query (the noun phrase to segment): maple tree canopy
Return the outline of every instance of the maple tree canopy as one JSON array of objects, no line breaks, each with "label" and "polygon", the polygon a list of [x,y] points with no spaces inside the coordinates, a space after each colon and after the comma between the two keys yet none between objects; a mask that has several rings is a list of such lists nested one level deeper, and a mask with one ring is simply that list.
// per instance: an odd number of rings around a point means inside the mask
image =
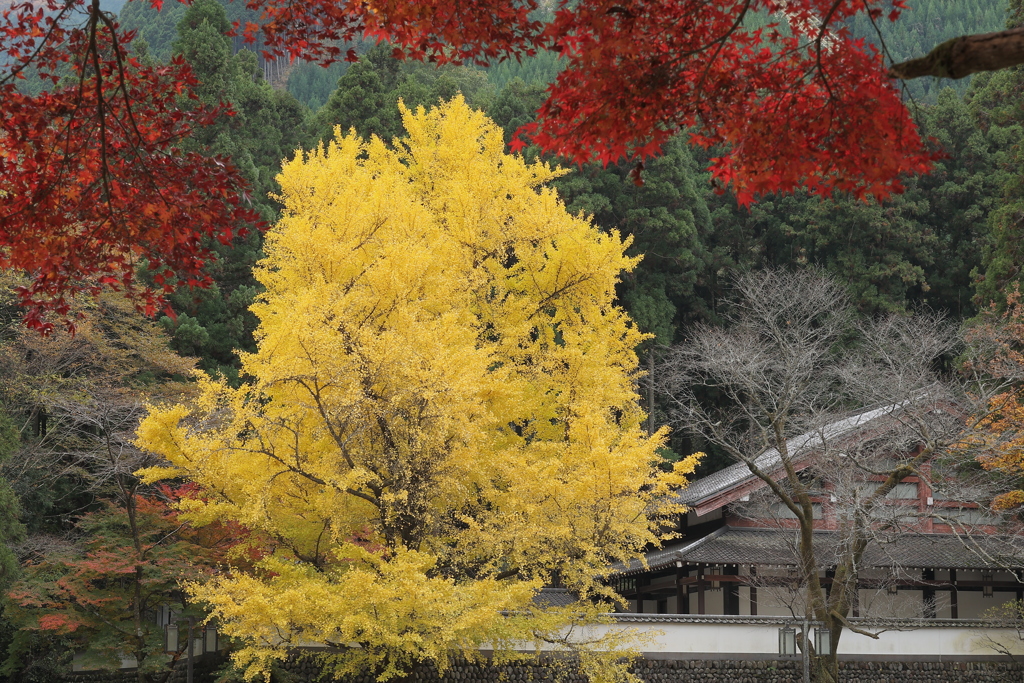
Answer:
[{"label": "maple tree canopy", "polygon": [[[250,38],[260,33],[268,55],[329,62],[357,57],[343,42],[366,37],[392,43],[397,56],[428,61],[487,63],[553,49],[566,63],[533,123],[512,142],[515,150],[530,142],[574,161],[637,159],[636,180],[644,160],[681,129],[689,130],[692,143],[721,151],[710,168],[719,187],[732,189],[742,205],[762,194],[803,188],[823,196],[837,190],[881,199],[902,189],[900,177],[929,169],[930,157],[879,54],[870,46],[851,37],[843,22],[860,11],[876,20],[897,19],[904,0],[558,0],[548,22],[538,21],[540,0],[417,0],[246,0],[248,8],[261,12],[261,22],[238,28]],[[128,288],[146,310],[155,310],[163,293],[180,283],[203,284],[202,265],[209,255],[202,238],[232,239],[253,216],[245,207],[245,185],[227,162],[182,153],[176,144],[194,127],[210,121],[211,111],[183,106],[195,79],[180,57],[165,66],[144,67],[128,53],[132,34],[120,33],[96,0],[42,0],[11,6],[0,21],[0,265],[25,270],[35,278],[21,293],[29,325],[47,331],[46,311],[67,315],[67,296],[108,286]],[[51,91],[35,95],[18,92],[14,82],[31,67],[55,85]],[[154,271],[153,285],[139,287],[135,278],[140,265]],[[753,15],[769,16],[774,23],[753,30]]]}]

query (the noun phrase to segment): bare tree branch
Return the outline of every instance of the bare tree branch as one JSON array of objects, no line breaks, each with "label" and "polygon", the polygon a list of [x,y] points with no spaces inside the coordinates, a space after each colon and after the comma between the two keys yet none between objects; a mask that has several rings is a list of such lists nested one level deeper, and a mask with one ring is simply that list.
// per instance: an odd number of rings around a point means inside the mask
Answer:
[{"label": "bare tree branch", "polygon": [[[942,501],[924,508],[918,493],[922,482],[937,488],[944,481],[960,481],[962,463],[973,464],[974,454],[959,448],[969,418],[1006,387],[1006,378],[956,374],[951,361],[967,349],[959,330],[942,316],[929,311],[859,320],[840,285],[812,271],[772,271],[741,276],[736,283],[737,299],[724,327],[693,327],[686,341],[668,352],[659,372],[658,389],[672,425],[698,435],[744,464],[759,483],[750,497],[748,517],[789,532],[798,588],[790,597],[790,608],[829,628],[835,647],[844,629],[876,638],[848,621],[857,606],[869,550],[870,562],[880,604],[895,601],[889,590],[894,584],[920,582],[921,574],[901,576],[900,539],[907,530],[918,530],[953,503]],[[976,548],[981,561],[990,563],[993,551],[971,537],[982,525],[972,522],[961,525],[965,548]],[[816,681],[836,681],[838,667],[834,654],[820,656]],[[788,591],[778,577],[757,577]],[[990,494],[975,492],[967,501],[985,500]],[[973,507],[952,523],[979,513]]]}]

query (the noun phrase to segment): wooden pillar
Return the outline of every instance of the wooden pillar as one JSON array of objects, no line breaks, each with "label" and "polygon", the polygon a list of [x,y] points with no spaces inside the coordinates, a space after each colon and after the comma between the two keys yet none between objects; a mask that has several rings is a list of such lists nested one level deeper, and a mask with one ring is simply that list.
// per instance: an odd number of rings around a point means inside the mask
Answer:
[{"label": "wooden pillar", "polygon": [[[723,600],[723,612],[728,615],[740,615],[739,602],[739,581],[729,581],[727,582],[722,582]],[[739,576],[739,565],[731,568],[727,565],[722,568],[723,574],[731,576]]]},{"label": "wooden pillar", "polygon": [[705,605],[705,593],[704,566],[699,564],[697,571],[698,573],[697,579],[698,597],[698,614],[703,616],[706,612]]},{"label": "wooden pillar", "polygon": [[958,594],[956,574],[956,569],[950,569],[950,581],[951,585],[950,598],[951,619],[959,619],[958,608]]},{"label": "wooden pillar", "polygon": [[[937,617],[936,608],[936,592],[934,587],[924,587],[922,591],[923,611],[924,618],[933,619]],[[922,572],[922,581],[935,581],[935,574],[933,569],[924,569]]]},{"label": "wooden pillar", "polygon": [[749,589],[750,593],[750,607],[749,611],[750,615],[757,616],[757,589],[755,584],[757,575],[756,566],[752,565],[750,567],[750,574],[751,580]]},{"label": "wooden pillar", "polygon": [[689,598],[687,588],[682,582],[684,575],[682,568],[677,567],[676,572],[676,586],[677,614],[689,614]]}]

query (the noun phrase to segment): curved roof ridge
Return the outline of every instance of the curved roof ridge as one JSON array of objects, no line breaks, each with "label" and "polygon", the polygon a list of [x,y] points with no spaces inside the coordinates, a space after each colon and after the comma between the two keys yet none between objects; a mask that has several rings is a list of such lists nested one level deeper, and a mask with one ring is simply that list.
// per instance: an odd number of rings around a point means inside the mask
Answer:
[{"label": "curved roof ridge", "polygon": [[[795,454],[823,445],[829,440],[850,432],[879,418],[896,412],[909,402],[903,402],[888,404],[828,423],[823,426],[792,437],[787,440],[787,449],[790,453]],[[745,462],[738,462],[691,483],[675,497],[678,502],[689,505],[701,502],[741,484],[755,477]],[[754,462],[759,469],[771,471],[779,464],[780,454],[776,448],[770,446],[755,458]]]}]

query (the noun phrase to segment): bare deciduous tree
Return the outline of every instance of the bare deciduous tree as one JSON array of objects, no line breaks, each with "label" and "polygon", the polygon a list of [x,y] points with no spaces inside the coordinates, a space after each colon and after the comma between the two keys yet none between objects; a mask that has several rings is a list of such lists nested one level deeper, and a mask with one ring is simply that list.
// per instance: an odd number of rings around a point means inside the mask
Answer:
[{"label": "bare deciduous tree", "polygon": [[[841,286],[814,272],[769,271],[742,276],[737,280],[735,305],[725,327],[699,326],[691,330],[686,341],[670,350],[656,378],[660,397],[675,427],[694,433],[746,465],[771,494],[767,501],[785,526],[793,530],[802,616],[825,625],[831,632],[834,653],[844,629],[876,636],[849,621],[857,600],[865,553],[870,547],[874,556],[890,552],[892,538],[918,524],[908,506],[899,504],[901,482],[912,475],[938,489],[963,480],[952,476],[950,468],[972,456],[956,449],[968,417],[1000,388],[981,376],[968,378],[947,368],[964,349],[958,329],[938,314],[893,315],[866,320],[857,319]],[[834,654],[813,657],[816,682],[838,681],[838,665]],[[824,495],[832,516],[828,544],[816,533]],[[891,568],[894,581],[901,563],[894,550]],[[973,526],[966,524],[959,527],[968,538]],[[823,579],[826,569],[831,577],[827,591]]]}]

